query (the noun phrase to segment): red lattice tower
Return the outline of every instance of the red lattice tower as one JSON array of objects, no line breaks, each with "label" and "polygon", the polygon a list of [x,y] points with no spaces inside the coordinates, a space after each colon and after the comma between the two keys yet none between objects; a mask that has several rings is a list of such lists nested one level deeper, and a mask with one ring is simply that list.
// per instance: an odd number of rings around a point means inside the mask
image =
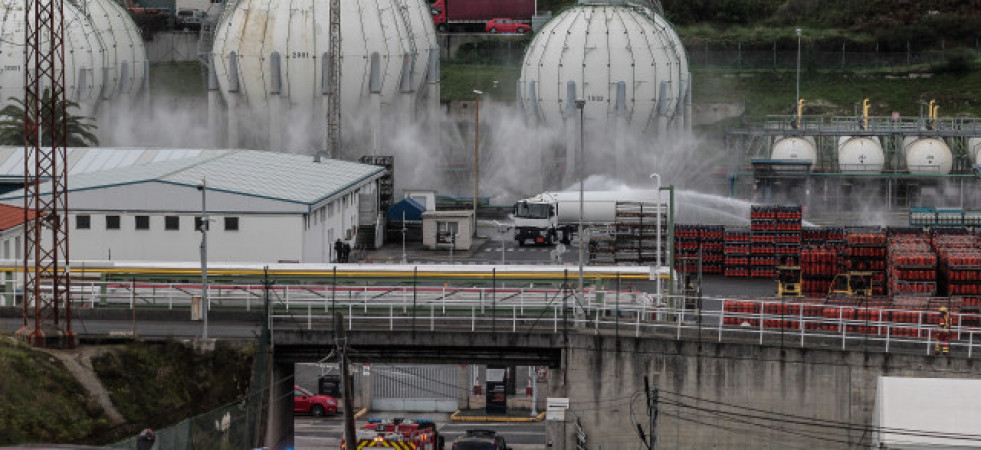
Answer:
[{"label": "red lattice tower", "polygon": [[35,346],[74,347],[78,341],[71,327],[70,286],[68,236],[67,146],[66,99],[64,73],[64,0],[28,0],[25,10],[26,36],[24,123],[25,131],[24,275],[23,326],[17,333]]}]

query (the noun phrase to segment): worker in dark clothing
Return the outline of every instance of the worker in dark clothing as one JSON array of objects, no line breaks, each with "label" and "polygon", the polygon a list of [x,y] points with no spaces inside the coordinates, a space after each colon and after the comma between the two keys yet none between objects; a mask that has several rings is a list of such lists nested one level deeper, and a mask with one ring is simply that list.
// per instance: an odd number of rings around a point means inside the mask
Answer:
[{"label": "worker in dark clothing", "polygon": [[343,262],[348,263],[351,251],[351,246],[349,243],[345,242],[343,244]]},{"label": "worker in dark clothing", "polygon": [[138,436],[137,442],[137,446],[138,450],[151,450],[155,443],[155,435],[152,429],[148,428],[142,430]]},{"label": "worker in dark clothing", "polygon": [[343,262],[343,249],[344,243],[339,239],[337,239],[334,244],[335,262]]}]

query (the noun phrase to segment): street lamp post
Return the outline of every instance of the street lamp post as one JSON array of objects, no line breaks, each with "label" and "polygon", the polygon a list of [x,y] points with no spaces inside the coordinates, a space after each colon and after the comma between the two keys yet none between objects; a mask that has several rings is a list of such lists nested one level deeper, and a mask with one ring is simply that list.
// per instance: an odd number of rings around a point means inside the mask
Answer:
[{"label": "street lamp post", "polygon": [[200,247],[202,285],[201,302],[202,332],[202,339],[208,339],[208,306],[209,300],[208,289],[207,262],[207,235],[209,223],[206,207],[206,179],[202,177],[201,184],[196,187],[201,191],[202,197],[202,214],[199,229],[202,233],[202,237]]},{"label": "street lamp post", "polygon": [[661,220],[662,215],[661,210],[661,198],[660,194],[661,186],[661,176],[657,173],[651,173],[650,178],[656,180],[656,206],[657,210],[656,219],[656,248],[656,289],[658,302],[660,301],[662,294],[661,277],[660,272],[662,264],[661,231]]},{"label": "street lamp post", "polygon": [[480,96],[484,93],[480,90],[475,90],[472,91],[475,95],[475,135],[474,148],[473,179],[473,207],[474,217],[473,236],[477,237],[477,211],[478,191],[479,159],[479,108]]},{"label": "street lamp post", "polygon": [[406,216],[405,211],[403,211],[402,216],[401,232],[402,234],[402,249],[401,264],[407,264],[406,245],[406,233],[407,229],[405,224]]},{"label": "street lamp post", "polygon": [[586,101],[583,97],[575,100],[575,104],[580,113],[580,133],[578,170],[579,174],[579,203],[578,238],[578,293],[580,302],[584,303],[583,263],[584,259],[584,240],[585,240],[583,223],[584,217],[584,108]]},{"label": "street lamp post", "polygon": [[796,77],[796,97],[795,101],[799,104],[800,96],[800,64],[801,44],[802,28],[796,28],[796,34],[798,38],[797,58]]}]

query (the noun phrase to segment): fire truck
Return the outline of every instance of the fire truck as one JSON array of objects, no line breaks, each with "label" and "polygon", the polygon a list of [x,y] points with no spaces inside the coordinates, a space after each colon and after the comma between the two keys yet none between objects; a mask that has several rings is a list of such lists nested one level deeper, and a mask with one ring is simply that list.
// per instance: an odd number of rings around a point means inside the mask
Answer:
[{"label": "fire truck", "polygon": [[[432,423],[427,421],[406,421],[398,418],[390,420],[370,419],[369,423],[356,430],[356,437],[358,441],[357,448],[387,447],[405,450],[442,450],[442,441]],[[342,440],[340,450],[345,450],[344,444]]]}]

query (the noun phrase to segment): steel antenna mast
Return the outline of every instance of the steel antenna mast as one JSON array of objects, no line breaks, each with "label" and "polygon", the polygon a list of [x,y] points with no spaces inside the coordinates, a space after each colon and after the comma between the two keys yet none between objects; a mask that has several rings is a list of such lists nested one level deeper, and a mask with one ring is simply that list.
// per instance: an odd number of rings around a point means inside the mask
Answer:
[{"label": "steel antenna mast", "polygon": [[[17,333],[35,346],[74,347],[77,341],[71,326],[68,232],[67,151],[66,140],[67,132],[66,113],[64,27],[64,0],[29,0],[25,7],[24,114],[24,223],[23,263],[24,271],[23,326]],[[42,284],[51,286],[42,290]]]}]

